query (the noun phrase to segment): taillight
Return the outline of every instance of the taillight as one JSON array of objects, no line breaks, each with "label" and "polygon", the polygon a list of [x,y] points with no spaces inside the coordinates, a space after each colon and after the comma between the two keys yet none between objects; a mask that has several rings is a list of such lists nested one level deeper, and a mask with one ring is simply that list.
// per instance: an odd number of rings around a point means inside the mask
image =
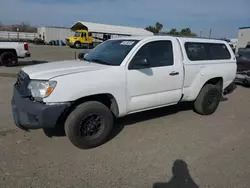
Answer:
[{"label": "taillight", "polygon": [[28,44],[26,42],[24,45],[24,50],[28,51]]}]

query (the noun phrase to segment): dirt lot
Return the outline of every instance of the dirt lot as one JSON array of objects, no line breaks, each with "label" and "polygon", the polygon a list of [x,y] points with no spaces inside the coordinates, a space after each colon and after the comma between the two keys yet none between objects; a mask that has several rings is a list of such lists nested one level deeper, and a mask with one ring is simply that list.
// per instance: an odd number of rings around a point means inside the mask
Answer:
[{"label": "dirt lot", "polygon": [[[175,107],[169,107],[137,114],[118,120],[116,129],[111,140],[100,147],[89,150],[80,150],[76,148],[64,137],[57,137],[49,138],[45,136],[42,130],[32,131],[27,133],[15,128],[11,115],[10,102],[13,84],[16,79],[9,77],[0,77],[0,90],[1,94],[0,101],[1,106],[0,115],[0,187],[21,188],[33,187],[37,188],[44,187],[48,188],[65,187],[70,188],[101,187],[133,187],[166,188],[185,187],[189,188],[198,187],[232,187],[247,188],[250,184],[250,128],[249,124],[250,118],[248,109],[250,102],[250,92],[249,88],[240,87],[221,102],[217,112],[211,116],[200,116],[193,112],[188,106],[182,105]],[[72,49],[49,47],[34,47],[33,59],[48,61],[62,56],[68,59]],[[56,51],[49,55],[52,48]],[[38,52],[44,53],[44,57],[38,54]]]}]

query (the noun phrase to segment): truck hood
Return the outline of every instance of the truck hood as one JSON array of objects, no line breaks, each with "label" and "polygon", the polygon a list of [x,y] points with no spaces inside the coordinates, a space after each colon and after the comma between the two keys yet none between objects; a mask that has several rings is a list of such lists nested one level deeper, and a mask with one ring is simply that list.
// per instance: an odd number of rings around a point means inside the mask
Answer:
[{"label": "truck hood", "polygon": [[52,78],[60,76],[65,75],[82,72],[93,71],[99,70],[111,67],[111,66],[94,63],[90,63],[86,61],[76,60],[71,60],[69,61],[60,61],[42,64],[24,67],[22,70],[29,75],[30,79],[41,79],[48,80]]}]

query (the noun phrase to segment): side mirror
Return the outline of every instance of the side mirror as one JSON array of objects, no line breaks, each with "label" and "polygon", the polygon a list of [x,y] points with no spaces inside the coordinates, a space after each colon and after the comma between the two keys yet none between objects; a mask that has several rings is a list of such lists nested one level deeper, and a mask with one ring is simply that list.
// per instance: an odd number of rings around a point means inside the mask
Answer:
[{"label": "side mirror", "polygon": [[135,57],[131,63],[131,65],[130,69],[138,69],[149,68],[150,66],[150,64],[147,58],[143,57]]},{"label": "side mirror", "polygon": [[85,55],[87,55],[87,53],[79,53],[78,56],[79,59],[82,60],[84,59]]}]

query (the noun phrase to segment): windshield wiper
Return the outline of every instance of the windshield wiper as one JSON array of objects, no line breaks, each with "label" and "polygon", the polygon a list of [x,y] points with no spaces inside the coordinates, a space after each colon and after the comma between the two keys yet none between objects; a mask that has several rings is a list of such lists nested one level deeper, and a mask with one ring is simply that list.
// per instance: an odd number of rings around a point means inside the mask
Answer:
[{"label": "windshield wiper", "polygon": [[99,59],[91,59],[89,60],[88,61],[97,63],[105,65],[113,65],[111,64]]}]

